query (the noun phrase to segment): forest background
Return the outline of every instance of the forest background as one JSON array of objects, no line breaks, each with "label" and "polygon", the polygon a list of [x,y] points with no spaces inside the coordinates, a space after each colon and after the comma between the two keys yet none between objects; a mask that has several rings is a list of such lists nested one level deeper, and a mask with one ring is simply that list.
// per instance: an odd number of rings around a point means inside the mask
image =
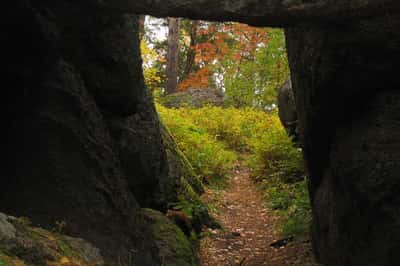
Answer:
[{"label": "forest background", "polygon": [[[281,231],[282,237],[296,236],[303,239],[308,237],[311,215],[306,176],[300,148],[295,145],[282,126],[277,115],[277,96],[279,87],[290,77],[283,29],[256,28],[243,24],[228,22],[221,23],[202,21],[194,21],[176,18],[160,19],[146,16],[141,19],[141,46],[145,79],[148,87],[155,97],[157,110],[164,125],[168,128],[180,149],[204,184],[223,189],[227,177],[238,162],[251,170],[253,179],[263,194],[266,207],[275,210],[282,220]],[[171,99],[182,97],[182,93],[191,89],[213,91],[223,96],[223,104],[219,106],[206,105],[199,107],[192,106],[190,100],[172,108],[167,104]],[[191,215],[192,206],[186,202],[179,202],[175,207]]]}]

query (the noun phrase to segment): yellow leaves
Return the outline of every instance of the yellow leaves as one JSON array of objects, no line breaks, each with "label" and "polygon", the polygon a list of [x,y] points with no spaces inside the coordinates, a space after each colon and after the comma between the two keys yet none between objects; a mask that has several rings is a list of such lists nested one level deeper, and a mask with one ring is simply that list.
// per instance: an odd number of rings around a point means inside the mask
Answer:
[{"label": "yellow leaves", "polygon": [[63,256],[58,261],[54,262],[47,262],[47,266],[90,266],[85,263],[83,263],[79,261],[74,260],[70,258]]},{"label": "yellow leaves", "polygon": [[60,263],[62,264],[66,264],[70,263],[70,261],[67,257],[63,257],[60,259]]},{"label": "yellow leaves", "polygon": [[162,59],[163,57],[160,55],[153,49],[149,47],[145,40],[141,40],[140,46],[141,50],[142,57],[143,61],[145,67],[151,66],[155,61],[158,61]]},{"label": "yellow leaves", "polygon": [[143,62],[143,72],[146,84],[152,90],[159,89],[162,85],[162,79],[161,74],[160,74],[158,69],[153,65],[156,63],[165,63],[166,61],[165,57],[164,57],[159,54],[153,49],[149,47],[145,40],[141,40],[141,51]]}]

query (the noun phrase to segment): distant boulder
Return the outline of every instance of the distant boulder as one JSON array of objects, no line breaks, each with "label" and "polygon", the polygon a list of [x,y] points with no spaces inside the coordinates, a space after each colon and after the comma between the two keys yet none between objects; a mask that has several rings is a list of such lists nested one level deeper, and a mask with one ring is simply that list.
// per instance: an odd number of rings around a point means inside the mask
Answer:
[{"label": "distant boulder", "polygon": [[285,81],[285,83],[278,89],[278,101],[279,117],[282,124],[285,128],[289,136],[292,137],[296,143],[299,139],[298,121],[296,107],[292,85],[290,78]]},{"label": "distant boulder", "polygon": [[224,102],[224,97],[223,93],[214,89],[206,88],[189,88],[187,90],[168,95],[162,101],[163,105],[169,108],[191,107],[195,108],[199,108],[203,107],[207,105],[216,106],[222,106]]}]

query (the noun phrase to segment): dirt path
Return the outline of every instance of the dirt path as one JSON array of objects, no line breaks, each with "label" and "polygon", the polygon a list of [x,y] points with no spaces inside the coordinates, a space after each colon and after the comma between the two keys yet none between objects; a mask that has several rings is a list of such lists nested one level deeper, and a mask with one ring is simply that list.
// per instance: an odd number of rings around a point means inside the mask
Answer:
[{"label": "dirt path", "polygon": [[237,265],[256,266],[263,265],[276,266],[297,265],[301,266],[316,265],[310,261],[310,245],[304,242],[298,243],[290,243],[286,246],[278,249],[270,246],[270,244],[279,239],[278,227],[279,223],[279,218],[269,210],[263,207],[261,194],[256,188],[250,177],[250,173],[249,169],[238,167],[234,172],[230,180],[227,188],[223,190],[216,190],[208,189],[204,197],[205,201],[215,206],[216,211],[213,211],[213,216],[222,224],[223,230],[209,230],[209,236],[203,238],[200,243],[199,256],[203,266],[230,266]]}]

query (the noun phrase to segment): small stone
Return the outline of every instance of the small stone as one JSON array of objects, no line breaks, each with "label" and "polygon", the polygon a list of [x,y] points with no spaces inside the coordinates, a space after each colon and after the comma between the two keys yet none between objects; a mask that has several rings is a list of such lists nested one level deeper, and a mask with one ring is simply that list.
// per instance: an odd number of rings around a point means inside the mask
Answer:
[{"label": "small stone", "polygon": [[240,237],[241,236],[240,232],[234,232],[236,231],[232,232],[232,235],[235,237]]},{"label": "small stone", "polygon": [[16,230],[14,226],[8,221],[8,216],[2,213],[0,213],[0,240],[16,238]]}]

